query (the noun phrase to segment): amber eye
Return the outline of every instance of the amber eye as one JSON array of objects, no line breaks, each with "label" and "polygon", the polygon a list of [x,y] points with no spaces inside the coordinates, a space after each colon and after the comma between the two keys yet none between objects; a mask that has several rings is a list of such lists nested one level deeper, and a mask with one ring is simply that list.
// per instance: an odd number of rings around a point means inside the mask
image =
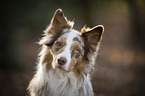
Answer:
[{"label": "amber eye", "polygon": [[56,42],[56,44],[55,45],[60,48],[62,47],[62,43],[60,42]]},{"label": "amber eye", "polygon": [[79,53],[81,51],[79,49],[75,49],[74,51],[75,53]]}]

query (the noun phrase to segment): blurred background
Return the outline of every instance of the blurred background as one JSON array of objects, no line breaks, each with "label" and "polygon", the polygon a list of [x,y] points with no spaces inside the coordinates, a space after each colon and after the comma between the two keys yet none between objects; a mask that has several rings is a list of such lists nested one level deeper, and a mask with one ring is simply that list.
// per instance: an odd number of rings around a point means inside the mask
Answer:
[{"label": "blurred background", "polygon": [[94,92],[97,96],[145,96],[145,32],[145,0],[13,0],[9,1],[5,0],[0,5],[1,20],[0,25],[0,96],[24,96],[28,95],[27,87],[35,71],[35,68],[40,47],[37,43],[42,36],[43,31],[49,24],[54,13],[57,8],[62,8],[68,20],[74,20],[75,24],[74,28],[80,31],[83,26],[86,25],[92,27],[96,25],[101,24],[105,26],[105,30],[102,41],[95,67],[95,71],[92,75],[92,81]]}]

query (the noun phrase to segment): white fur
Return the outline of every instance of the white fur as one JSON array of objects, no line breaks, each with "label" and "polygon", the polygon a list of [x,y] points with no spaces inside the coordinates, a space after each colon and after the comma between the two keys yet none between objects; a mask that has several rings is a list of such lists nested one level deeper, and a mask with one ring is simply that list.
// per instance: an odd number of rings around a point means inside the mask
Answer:
[{"label": "white fur", "polygon": [[[37,95],[35,93],[35,92],[30,94],[33,96],[92,96],[93,96],[92,84],[91,86],[91,84],[89,75],[82,74],[82,77],[80,81],[78,82],[77,83],[77,79],[74,73],[73,72],[65,73],[64,73],[60,70],[56,70],[50,69],[49,74],[46,73],[46,64],[45,64],[42,66],[39,65],[37,74],[35,75],[36,77],[31,83],[30,87],[35,87],[36,89],[33,91],[39,91],[39,89],[36,88],[41,88],[41,87],[45,86],[45,88],[39,92],[38,93]],[[32,85],[34,86],[31,86]]]},{"label": "white fur", "polygon": [[[48,70],[46,70],[46,64],[42,64],[42,61],[44,57],[43,55],[47,49],[47,47],[43,46],[43,49],[40,54],[40,62],[38,65],[37,73],[35,75],[28,88],[31,93],[31,96],[93,96],[93,92],[92,85],[90,81],[90,78],[89,73],[82,73],[80,78],[77,78],[76,74],[73,71],[69,72],[67,72],[63,71],[65,70],[55,69],[51,67],[48,72]],[[70,50],[71,46],[75,41],[73,43],[73,38],[79,36],[76,30],[70,30],[74,32],[65,33],[64,36],[67,37],[66,42],[66,46],[63,52],[59,54],[57,58],[61,57],[62,56],[66,58],[67,60],[67,62],[64,67],[66,71],[67,70],[68,70],[69,65],[71,61],[71,54]],[[57,61],[55,61],[55,64],[57,64]]]},{"label": "white fur", "polygon": [[[95,58],[97,54],[98,48],[96,44],[96,50],[92,50],[92,48],[88,49],[89,44],[88,43],[94,47],[95,42],[91,42],[88,38],[92,38],[92,39],[96,38],[96,40],[100,39],[98,42],[100,42],[101,41],[100,36],[95,37],[86,32],[90,31],[91,32],[95,32],[94,28],[98,30],[100,35],[102,35],[103,30],[104,32],[104,27],[101,25],[96,26],[90,29],[86,29],[85,26],[80,33],[73,29],[72,30],[74,22],[67,21],[66,17],[63,14],[62,10],[58,9],[55,13],[52,20],[50,25],[44,32],[44,37],[40,40],[39,44],[42,45],[42,49],[39,55],[39,64],[38,64],[36,73],[30,83],[28,89],[30,92],[31,96],[93,96],[93,92],[92,85],[90,81],[89,71],[95,62]],[[76,45],[80,47],[78,50],[80,50],[78,54],[75,48],[76,47],[75,43],[80,43]],[[62,61],[64,58],[68,61],[66,62],[59,62],[58,66],[58,61],[60,61],[60,57]],[[61,41],[61,37],[63,37],[66,42]],[[98,27],[102,27],[102,29],[97,29]],[[74,37],[78,38],[74,40],[73,39]],[[59,38],[61,42],[58,42]],[[79,39],[81,40],[77,41],[77,39]]]},{"label": "white fur", "polygon": [[68,71],[69,65],[70,67],[71,57],[71,47],[74,42],[73,39],[74,37],[78,37],[79,38],[78,32],[74,30],[69,31],[71,32],[65,34],[60,37],[61,38],[62,37],[66,37],[66,45],[64,51],[57,56],[55,63],[56,66],[59,66],[58,62],[57,62],[60,57],[62,57],[66,58],[67,61],[65,65],[63,65],[63,69],[67,71]]}]

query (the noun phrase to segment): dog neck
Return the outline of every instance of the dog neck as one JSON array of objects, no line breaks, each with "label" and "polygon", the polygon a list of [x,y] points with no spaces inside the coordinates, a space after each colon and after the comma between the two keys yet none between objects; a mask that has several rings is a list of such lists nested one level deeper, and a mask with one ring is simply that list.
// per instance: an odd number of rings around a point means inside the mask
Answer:
[{"label": "dog neck", "polygon": [[[74,72],[71,72],[67,73],[62,70],[50,68],[48,74],[46,73],[47,69],[46,68],[47,64],[45,63],[46,64],[42,64],[44,65],[38,68],[40,68],[38,74],[36,75],[40,75],[35,78],[39,79],[43,79],[41,80],[37,80],[42,82],[41,83],[40,85],[42,85],[41,90],[37,91],[41,93],[38,94],[50,94],[47,96],[59,96],[60,93],[63,96],[69,96],[69,94],[73,94],[73,96],[80,96],[82,94],[83,96],[87,96],[87,94],[91,94],[86,92],[85,93],[86,89],[91,91],[87,91],[89,92],[92,92],[92,86],[90,82],[90,78],[88,73],[88,75],[82,74],[80,77],[80,79],[77,78]],[[40,78],[37,78],[38,77]],[[46,92],[48,93],[45,93]]]}]

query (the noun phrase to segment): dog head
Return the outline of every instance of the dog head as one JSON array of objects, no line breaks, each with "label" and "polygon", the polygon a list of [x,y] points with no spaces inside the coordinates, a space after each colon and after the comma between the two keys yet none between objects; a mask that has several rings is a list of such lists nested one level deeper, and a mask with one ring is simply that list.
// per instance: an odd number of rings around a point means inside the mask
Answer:
[{"label": "dog head", "polygon": [[[39,43],[49,50],[52,56],[52,60],[53,59],[51,63],[52,68],[57,69],[63,70],[67,72],[73,71],[76,70],[82,70],[86,65],[85,61],[86,62],[89,63],[94,56],[95,52],[97,52],[97,47],[102,38],[103,30],[104,32],[104,27],[101,25],[96,26],[91,29],[87,28],[84,27],[81,31],[82,32],[79,32],[73,29],[73,25],[74,23],[67,20],[63,13],[61,9],[58,9],[55,13],[51,21],[51,23],[47,29],[43,32],[45,33],[43,38],[41,39]],[[48,58],[48,56],[46,56],[43,58]],[[47,50],[45,53],[45,55],[47,51],[48,52]]]}]

